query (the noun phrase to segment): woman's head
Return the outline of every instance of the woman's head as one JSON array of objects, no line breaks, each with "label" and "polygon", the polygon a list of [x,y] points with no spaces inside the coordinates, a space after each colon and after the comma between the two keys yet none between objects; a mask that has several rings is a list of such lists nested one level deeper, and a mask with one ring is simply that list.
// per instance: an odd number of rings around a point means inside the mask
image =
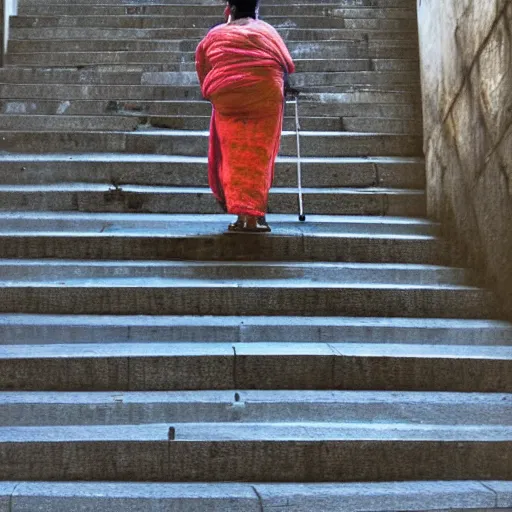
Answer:
[{"label": "woman's head", "polygon": [[234,19],[238,19],[246,17],[250,17],[256,19],[258,16],[259,0],[228,0],[229,7],[232,15]]}]

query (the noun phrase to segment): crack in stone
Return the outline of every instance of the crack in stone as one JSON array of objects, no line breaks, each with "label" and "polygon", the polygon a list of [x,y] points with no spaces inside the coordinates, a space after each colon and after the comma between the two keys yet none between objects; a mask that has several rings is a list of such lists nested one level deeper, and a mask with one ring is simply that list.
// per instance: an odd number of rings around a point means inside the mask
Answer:
[{"label": "crack in stone", "polygon": [[[508,18],[507,11],[510,5],[512,5],[512,0],[508,0],[497,15],[496,18],[490,28],[489,32],[482,42],[471,62],[462,82],[460,87],[456,93],[442,121],[443,125],[452,113],[454,108],[458,101],[467,82],[467,80],[480,58],[489,41],[493,35],[496,28],[503,18]],[[459,51],[461,50],[459,46]],[[458,28],[457,26],[456,33]]]},{"label": "crack in stone", "polygon": [[484,487],[493,493],[495,500],[494,507],[498,508],[498,493],[493,489],[482,481],[478,482]]},{"label": "crack in stone", "polygon": [[[478,243],[478,247],[482,248],[481,228],[478,224],[478,217],[476,208],[471,194],[467,190],[468,183],[465,179],[459,180],[463,183],[464,187],[464,194],[466,198],[467,204],[470,205],[471,213],[475,220],[475,224],[477,228]],[[456,166],[459,170],[464,168],[458,146],[454,137],[454,150],[457,160],[458,165]],[[453,131],[456,132],[456,125],[455,121],[451,115],[451,123]]]},{"label": "crack in stone", "polygon": [[232,346],[233,352],[234,355],[232,369],[233,367],[233,385],[235,389],[238,389],[238,381],[237,374],[238,376],[237,361],[237,355],[236,348],[233,344]]},{"label": "crack in stone", "polygon": [[16,483],[11,493],[9,500],[9,512],[12,512],[13,510],[13,504],[14,506],[13,499],[15,494],[18,488],[21,486],[23,482],[20,482]]},{"label": "crack in stone", "polygon": [[251,487],[256,496],[257,496],[260,510],[260,512],[264,512],[263,500],[255,485],[251,485]]},{"label": "crack in stone", "polygon": [[379,167],[376,163],[373,163],[373,167],[375,175],[375,185],[373,186],[380,187],[381,185],[381,179]]},{"label": "crack in stone", "polygon": [[[512,120],[511,120],[496,143],[488,153],[486,157],[486,165],[489,163],[491,159],[494,155],[506,136],[507,136],[509,131],[512,127]],[[507,178],[508,180],[508,176],[507,174]]]}]

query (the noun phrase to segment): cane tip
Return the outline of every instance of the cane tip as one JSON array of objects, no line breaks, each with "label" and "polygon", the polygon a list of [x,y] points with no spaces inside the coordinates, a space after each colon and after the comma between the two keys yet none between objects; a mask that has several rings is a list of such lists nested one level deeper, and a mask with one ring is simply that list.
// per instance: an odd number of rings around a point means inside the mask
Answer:
[{"label": "cane tip", "polygon": [[301,222],[305,222],[306,218],[306,216],[304,215],[300,215],[299,217],[299,221]]}]

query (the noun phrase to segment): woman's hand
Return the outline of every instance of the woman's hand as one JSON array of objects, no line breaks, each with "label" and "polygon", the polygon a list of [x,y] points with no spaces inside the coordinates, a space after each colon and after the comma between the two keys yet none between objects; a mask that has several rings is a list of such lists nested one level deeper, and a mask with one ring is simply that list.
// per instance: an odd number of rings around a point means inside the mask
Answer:
[{"label": "woman's hand", "polygon": [[285,96],[289,96],[294,97],[298,96],[300,93],[300,91],[291,85],[289,81],[289,74],[285,71],[283,76],[284,82],[284,90]]},{"label": "woman's hand", "polygon": [[296,97],[300,95],[300,90],[297,89],[289,86],[285,88],[285,95],[289,97]]}]

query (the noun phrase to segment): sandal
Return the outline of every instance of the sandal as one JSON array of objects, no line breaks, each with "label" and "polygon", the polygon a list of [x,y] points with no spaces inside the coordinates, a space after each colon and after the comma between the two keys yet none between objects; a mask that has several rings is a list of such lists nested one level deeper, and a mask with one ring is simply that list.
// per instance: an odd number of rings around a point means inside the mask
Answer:
[{"label": "sandal", "polygon": [[266,221],[265,216],[261,217],[257,217],[246,215],[240,215],[236,221],[228,226],[228,231],[232,232],[245,233],[267,233],[272,231],[270,227]]}]

